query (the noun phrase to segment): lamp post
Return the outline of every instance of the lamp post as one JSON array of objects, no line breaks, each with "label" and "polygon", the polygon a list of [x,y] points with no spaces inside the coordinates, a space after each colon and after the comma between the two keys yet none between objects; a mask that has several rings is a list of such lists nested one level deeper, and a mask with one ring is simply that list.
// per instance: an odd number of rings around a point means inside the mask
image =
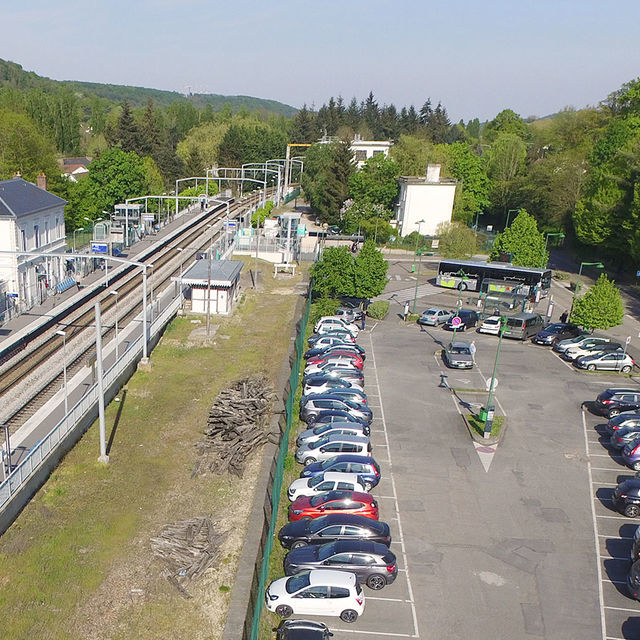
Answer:
[{"label": "lamp post", "polygon": [[474,227],[474,231],[477,232],[478,228],[478,220],[479,216],[484,215],[484,212],[477,212],[476,215],[475,223]]},{"label": "lamp post", "polygon": [[73,231],[73,243],[72,245],[73,249],[73,253],[76,253],[76,233],[80,231],[84,231],[84,227],[79,227]]},{"label": "lamp post", "polygon": [[493,418],[493,413],[492,402],[495,388],[497,368],[503,336],[507,323],[507,318],[501,315],[500,324],[499,337],[494,364],[491,381],[490,380],[489,392],[486,409],[485,420],[484,437],[486,438],[490,437]]},{"label": "lamp post", "polygon": [[67,360],[66,355],[66,332],[62,330],[59,330],[55,333],[63,338],[63,372],[64,394],[64,403],[65,417],[68,413],[68,398],[67,375],[67,369],[66,364]]},{"label": "lamp post", "polygon": [[[455,275],[460,277],[462,279],[458,285],[458,297],[456,309],[458,317],[461,306],[461,299],[462,287],[462,283],[468,279],[466,275],[461,268]],[[455,342],[455,339],[457,328],[456,324],[453,327],[453,337],[452,342]]]},{"label": "lamp post", "polygon": [[547,250],[547,246],[549,237],[557,237],[562,239],[566,238],[564,233],[548,233],[547,235],[546,233],[545,244],[545,251]]},{"label": "lamp post", "polygon": [[151,269],[150,286],[150,319],[153,323],[153,314],[154,296],[153,298],[154,292],[153,288],[154,282],[154,265],[155,264],[151,263],[147,265]]},{"label": "lamp post", "polygon": [[115,296],[115,352],[116,362],[119,358],[118,322],[118,290],[114,289],[109,294]]},{"label": "lamp post", "polygon": [[510,214],[513,212],[517,213],[518,211],[518,209],[509,209],[507,213],[506,223],[505,226],[505,231],[509,224],[509,222]]},{"label": "lamp post", "polygon": [[[422,250],[419,253],[419,262],[418,271],[416,279],[416,283],[414,293],[414,298],[413,302],[412,313],[415,313],[417,297],[417,293],[419,281],[421,265]],[[417,222],[418,228],[418,234],[416,242],[416,248],[415,253],[418,254],[418,244],[420,237],[420,225],[426,221],[423,219]]]},{"label": "lamp post", "polygon": [[582,262],[580,266],[578,277],[576,282],[574,286],[574,289],[571,306],[569,314],[570,319],[574,305],[576,296],[579,289],[582,270],[584,266],[593,266],[600,269],[604,269],[604,265],[600,262]]},{"label": "lamp post", "polygon": [[424,218],[416,223],[418,227],[418,234],[416,239],[416,243],[414,255],[414,262],[412,266],[412,272],[416,271],[415,270],[415,255],[417,255],[418,247],[418,245],[420,241],[421,236],[420,235],[420,228],[421,224],[425,222]]}]

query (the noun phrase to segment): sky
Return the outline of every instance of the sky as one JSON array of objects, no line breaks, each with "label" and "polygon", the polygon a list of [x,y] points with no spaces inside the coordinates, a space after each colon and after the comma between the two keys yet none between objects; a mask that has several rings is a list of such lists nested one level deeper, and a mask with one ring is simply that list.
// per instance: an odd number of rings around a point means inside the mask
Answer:
[{"label": "sky", "polygon": [[57,80],[74,80],[130,85],[177,91],[251,96],[277,100],[298,108],[305,104],[318,108],[332,96],[361,101],[372,91],[378,103],[420,107],[429,98],[444,105],[451,120],[490,119],[507,107],[524,117],[549,115],[569,106],[578,108],[597,104],[623,84],[640,76],[639,0],[618,0],[614,3],[590,0],[483,0],[395,0],[323,0],[315,2],[280,0],[222,2],[218,0],[87,0],[4,2],[0,58],[21,64],[24,69]]}]

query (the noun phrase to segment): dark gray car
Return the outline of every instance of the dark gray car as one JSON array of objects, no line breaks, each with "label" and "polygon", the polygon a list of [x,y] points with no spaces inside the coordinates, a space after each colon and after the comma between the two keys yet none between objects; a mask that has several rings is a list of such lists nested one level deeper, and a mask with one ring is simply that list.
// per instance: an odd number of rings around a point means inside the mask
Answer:
[{"label": "dark gray car", "polygon": [[318,569],[334,569],[348,571],[356,574],[360,582],[364,583],[373,590],[378,590],[391,583],[395,580],[398,571],[395,555],[383,544],[368,541],[356,540],[341,540],[320,545],[304,546],[290,551],[285,558],[284,563],[285,575],[290,576],[305,570]]},{"label": "dark gray car", "polygon": [[474,362],[470,344],[466,342],[457,341],[449,343],[443,351],[443,358],[446,365],[451,368],[464,369],[469,369],[473,367]]}]

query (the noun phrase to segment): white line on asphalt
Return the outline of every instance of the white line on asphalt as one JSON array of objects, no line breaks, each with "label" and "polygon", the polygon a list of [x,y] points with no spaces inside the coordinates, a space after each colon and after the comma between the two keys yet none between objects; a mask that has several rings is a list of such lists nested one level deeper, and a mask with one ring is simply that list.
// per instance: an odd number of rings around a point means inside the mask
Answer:
[{"label": "white line on asphalt", "polygon": [[626,555],[620,556],[610,555],[606,558],[602,557],[601,559],[602,561],[609,560],[621,560],[631,562],[630,555],[627,553]]},{"label": "white line on asphalt", "polygon": [[594,517],[598,518],[611,519],[627,521],[629,521],[629,518],[624,516],[619,516],[601,515],[597,515]]},{"label": "white line on asphalt", "polygon": [[412,638],[419,638],[419,636],[414,634],[391,633],[375,631],[367,631],[359,629],[352,629],[338,628],[332,627],[332,630],[341,632],[352,633],[367,634],[381,636],[397,637]]},{"label": "white line on asphalt", "polygon": [[396,488],[390,449],[389,445],[389,441],[383,405],[382,396],[376,364],[372,338],[370,336],[371,352],[371,358],[373,365],[373,372],[375,376],[375,385],[381,403],[380,410],[380,414],[384,431],[384,437],[387,444],[387,459],[391,470],[389,474],[391,482],[392,492],[395,497],[395,505],[396,517],[399,534],[404,567],[407,569],[406,574],[408,594],[411,601],[411,609],[415,634],[411,637],[419,637],[419,630],[412,586],[408,567],[408,563],[398,502],[398,493]]},{"label": "white line on asphalt", "polygon": [[[479,366],[476,361],[476,368],[480,375],[486,387],[487,383],[487,380],[481,370]],[[506,417],[506,412],[501,404],[499,399],[496,394],[494,398],[501,410],[504,416]]]},{"label": "white line on asphalt", "polygon": [[603,582],[617,585],[626,585],[626,581],[612,580],[607,579]]},{"label": "white line on asphalt", "polygon": [[605,608],[619,611],[628,612],[632,613],[637,614],[639,610],[637,609],[632,609],[624,608],[609,606],[605,605]]},{"label": "white line on asphalt", "polygon": [[620,472],[625,471],[625,468],[619,466],[615,468],[608,468],[592,467],[592,471],[618,471]]},{"label": "white line on asphalt", "polygon": [[632,536],[628,536],[612,535],[598,534],[598,537],[600,537],[608,539],[615,539],[628,540],[632,540],[635,538]]},{"label": "white line on asphalt", "polygon": [[552,350],[552,354],[573,372],[575,373],[575,369],[567,362],[559,356],[554,352]]},{"label": "white line on asphalt", "polygon": [[[606,620],[604,608],[604,595],[602,585],[602,577],[601,558],[599,549],[598,534],[598,528],[595,510],[594,500],[592,495],[590,502],[594,540],[594,545],[598,561],[597,563],[598,585],[598,593],[600,609],[601,627],[601,637],[604,639],[606,635]],[[592,478],[591,463],[589,459],[589,450],[587,438],[587,428],[584,409],[582,409],[582,416],[583,430],[585,442],[585,451],[587,458],[587,467],[589,486],[592,486]]]},{"label": "white line on asphalt", "polygon": [[375,496],[379,499],[395,499],[395,497],[393,496],[389,496],[383,495],[381,496]]},{"label": "white line on asphalt", "polygon": [[591,457],[604,457],[612,459],[620,458],[621,460],[622,456],[618,454],[608,454],[602,453],[604,454],[593,453],[589,453],[591,454],[587,454]]},{"label": "white line on asphalt", "polygon": [[413,602],[412,600],[396,598],[387,598],[370,596],[366,596],[366,600],[386,601],[411,603]]},{"label": "white line on asphalt", "polygon": [[603,482],[599,481],[597,484],[598,486],[605,485],[618,486],[619,483],[615,482]]}]

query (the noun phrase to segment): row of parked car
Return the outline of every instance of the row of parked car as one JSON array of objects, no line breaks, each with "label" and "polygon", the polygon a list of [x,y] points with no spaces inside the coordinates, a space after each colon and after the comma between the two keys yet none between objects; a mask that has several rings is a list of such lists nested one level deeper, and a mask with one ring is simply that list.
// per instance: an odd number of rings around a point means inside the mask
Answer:
[{"label": "row of parked car", "polygon": [[370,427],[373,417],[364,388],[363,370],[366,354],[356,341],[358,335],[357,318],[341,314],[319,319],[309,340],[299,414],[306,427],[297,437],[295,458],[303,467],[299,477],[288,487],[289,521],[278,533],[279,542],[288,552],[284,561],[284,577],[272,581],[265,593],[266,608],[285,618],[278,629],[278,639],[298,637],[324,639],[331,635],[325,624],[304,620],[285,620],[294,614],[338,616],[345,622],[355,622],[364,611],[365,603],[364,585],[372,590],[378,590],[393,582],[398,572],[396,556],[390,551],[391,537],[389,525],[379,520],[379,505],[370,492],[381,480],[380,467],[372,456]]}]

